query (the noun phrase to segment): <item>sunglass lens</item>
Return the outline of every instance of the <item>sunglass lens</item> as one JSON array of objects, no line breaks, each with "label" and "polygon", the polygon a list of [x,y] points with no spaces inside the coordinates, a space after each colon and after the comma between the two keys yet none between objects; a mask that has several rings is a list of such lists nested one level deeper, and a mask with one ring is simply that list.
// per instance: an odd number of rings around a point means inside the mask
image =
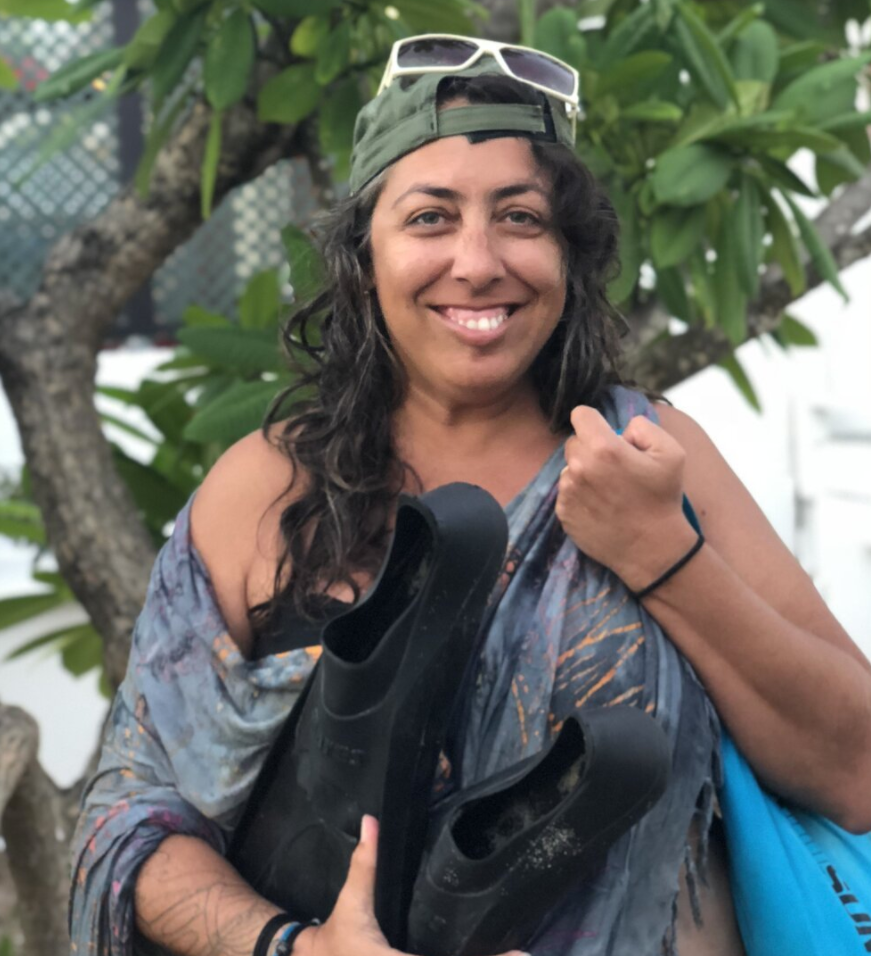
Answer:
[{"label": "sunglass lens", "polygon": [[502,49],[502,55],[506,64],[517,78],[531,82],[565,95],[572,95],[575,90],[575,81],[573,73],[568,69],[549,59],[528,51],[507,49]]},{"label": "sunglass lens", "polygon": [[459,40],[443,39],[422,39],[410,40],[402,44],[397,53],[397,63],[400,68],[414,68],[440,66],[457,67],[469,60],[477,48],[475,44]]}]

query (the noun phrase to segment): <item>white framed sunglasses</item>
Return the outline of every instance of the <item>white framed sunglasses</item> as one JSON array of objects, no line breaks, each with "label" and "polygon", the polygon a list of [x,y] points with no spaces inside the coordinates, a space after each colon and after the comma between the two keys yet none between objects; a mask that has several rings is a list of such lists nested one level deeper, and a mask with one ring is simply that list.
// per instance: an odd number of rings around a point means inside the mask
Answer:
[{"label": "white framed sunglasses", "polygon": [[504,74],[526,84],[563,102],[574,133],[580,112],[579,95],[579,73],[575,68],[557,58],[528,47],[450,34],[426,34],[398,40],[394,43],[378,91],[380,95],[398,76],[460,72],[475,63],[484,55],[490,55]]}]

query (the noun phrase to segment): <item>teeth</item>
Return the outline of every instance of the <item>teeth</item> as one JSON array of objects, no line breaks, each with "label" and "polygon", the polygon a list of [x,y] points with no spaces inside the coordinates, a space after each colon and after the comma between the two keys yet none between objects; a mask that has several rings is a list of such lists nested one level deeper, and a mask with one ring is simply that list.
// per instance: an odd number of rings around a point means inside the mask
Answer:
[{"label": "teeth", "polygon": [[466,328],[474,330],[494,330],[500,327],[505,321],[507,317],[507,313],[502,313],[496,316],[464,319],[458,317],[453,319],[456,323]]}]

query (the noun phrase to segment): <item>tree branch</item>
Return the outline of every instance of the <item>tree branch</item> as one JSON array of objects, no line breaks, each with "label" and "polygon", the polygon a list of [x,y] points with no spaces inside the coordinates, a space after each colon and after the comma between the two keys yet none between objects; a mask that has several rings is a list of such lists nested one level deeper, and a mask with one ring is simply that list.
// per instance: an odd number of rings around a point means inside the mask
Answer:
[{"label": "tree branch", "polygon": [[10,870],[15,884],[18,903],[18,915],[25,939],[24,956],[54,956],[68,950],[69,942],[65,919],[68,878],[65,849],[69,840],[69,829],[61,817],[59,791],[36,760],[39,734],[35,720],[19,708],[0,706],[0,822],[6,843]]},{"label": "tree branch", "polygon": [[[60,239],[48,254],[38,290],[25,306],[0,301],[0,377],[15,415],[31,476],[34,497],[42,512],[50,542],[64,576],[105,641],[105,660],[108,677],[117,686],[124,674],[132,628],[143,600],[155,551],[124,483],[117,474],[92,400],[97,349],[125,302],[200,224],[200,167],[211,113],[199,102],[157,161],[148,198],[142,199],[131,186],[120,193],[99,216]],[[252,180],[281,157],[299,155],[304,149],[294,128],[260,123],[251,104],[244,103],[225,114],[223,151],[215,193],[216,206],[236,185]]]}]

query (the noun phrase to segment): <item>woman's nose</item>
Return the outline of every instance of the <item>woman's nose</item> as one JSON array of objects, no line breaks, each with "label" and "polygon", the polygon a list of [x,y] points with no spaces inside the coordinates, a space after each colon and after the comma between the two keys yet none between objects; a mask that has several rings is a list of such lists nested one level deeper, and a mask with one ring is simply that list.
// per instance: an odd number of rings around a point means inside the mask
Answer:
[{"label": "woman's nose", "polygon": [[498,243],[486,227],[469,224],[459,230],[456,236],[451,274],[454,279],[467,282],[470,286],[476,289],[484,288],[495,280],[505,276],[506,271]]}]

